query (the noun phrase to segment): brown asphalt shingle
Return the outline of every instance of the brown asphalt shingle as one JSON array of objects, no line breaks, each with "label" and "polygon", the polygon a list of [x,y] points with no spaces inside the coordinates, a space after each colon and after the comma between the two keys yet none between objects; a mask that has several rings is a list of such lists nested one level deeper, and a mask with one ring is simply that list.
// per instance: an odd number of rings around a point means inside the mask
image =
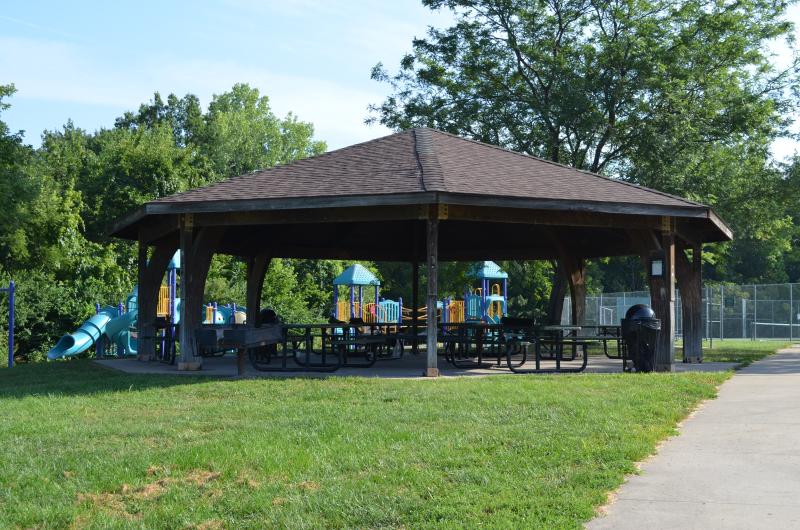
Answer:
[{"label": "brown asphalt shingle", "polygon": [[585,202],[605,202],[673,206],[702,206],[694,202],[493,146],[465,139],[433,129],[419,128],[402,132],[288,164],[250,173],[217,183],[159,199],[156,203],[187,203],[226,200],[278,199],[334,196],[403,194],[435,191],[448,193],[537,199],[555,199]]}]

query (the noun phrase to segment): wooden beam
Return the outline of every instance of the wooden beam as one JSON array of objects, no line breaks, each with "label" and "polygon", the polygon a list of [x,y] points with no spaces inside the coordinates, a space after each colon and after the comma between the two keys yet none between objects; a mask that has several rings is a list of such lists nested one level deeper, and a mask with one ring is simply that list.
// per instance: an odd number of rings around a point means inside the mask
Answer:
[{"label": "wooden beam", "polygon": [[585,324],[586,288],[585,267],[585,260],[574,256],[568,255],[563,258],[567,280],[570,289],[571,303],[571,324],[581,326]]},{"label": "wooden beam", "polygon": [[702,362],[702,287],[701,258],[702,250],[699,245],[691,247],[692,253],[691,261],[685,252],[690,248],[683,244],[678,243],[676,247],[675,254],[675,261],[676,279],[681,295],[681,304],[683,347],[683,363],[697,363]]},{"label": "wooden beam", "polygon": [[[653,309],[661,323],[661,327],[656,344],[655,353],[655,371],[672,371],[674,367],[675,315],[675,240],[671,219],[665,217],[663,229],[660,234],[659,246],[664,258],[663,277],[651,277],[649,272],[651,300]],[[647,265],[648,257],[643,257],[643,262]]]},{"label": "wooden beam", "polygon": [[419,329],[419,267],[420,263],[417,259],[411,263],[412,271],[412,295],[411,299],[412,307],[412,324],[411,328],[414,339],[412,342],[412,354],[417,355],[419,351],[418,341]]},{"label": "wooden beam", "polygon": [[189,213],[202,214],[218,212],[225,213],[240,211],[256,211],[336,208],[357,207],[383,207],[399,205],[427,205],[439,202],[437,192],[417,192],[415,193],[398,193],[363,195],[353,195],[293,197],[268,199],[244,199],[218,200],[198,202],[163,202],[149,203],[145,205],[145,214],[185,214]]},{"label": "wooden beam", "polygon": [[175,246],[158,246],[154,248],[152,255],[148,260],[148,245],[143,241],[139,243],[138,258],[137,324],[139,335],[137,357],[140,361],[151,361],[155,355],[155,343],[154,339],[158,297],[162,279],[169,263],[175,253]]},{"label": "wooden beam", "polygon": [[433,217],[427,220],[427,317],[427,359],[425,376],[434,377],[439,376],[438,362],[437,313],[438,281],[438,235],[439,221],[437,217]]},{"label": "wooden beam", "polygon": [[224,233],[224,229],[214,228],[195,229],[192,215],[185,215],[181,221],[180,241],[181,251],[181,319],[180,332],[181,356],[178,366],[178,370],[199,370],[202,366],[202,358],[196,348],[195,331],[200,324],[205,283],[212,258],[218,243]]},{"label": "wooden beam", "polygon": [[178,370],[198,370],[201,366],[201,358],[195,353],[194,329],[193,320],[190,316],[193,308],[189,305],[190,280],[193,275],[194,264],[192,259],[194,248],[193,243],[194,239],[191,215],[187,216],[182,216],[179,236],[181,256],[180,262],[181,268],[180,284],[179,288],[181,300],[181,316],[179,337],[180,347],[180,358],[178,364]]},{"label": "wooden beam", "polygon": [[448,219],[455,220],[495,223],[529,224],[547,226],[605,227],[610,228],[627,228],[631,226],[657,229],[660,225],[660,215],[649,215],[567,210],[563,211],[543,210],[536,210],[517,208],[503,208],[480,206],[448,205]]},{"label": "wooden beam", "polygon": [[150,244],[167,236],[178,232],[180,228],[179,224],[179,220],[177,216],[152,216],[140,222],[139,231],[139,240]]},{"label": "wooden beam", "polygon": [[380,209],[360,207],[300,209],[296,210],[245,211],[206,213],[196,219],[196,226],[235,226],[258,225],[311,224],[337,222],[341,223],[356,222],[366,222],[371,223],[389,221],[418,220],[427,218],[427,205],[399,205],[395,206],[386,206]]},{"label": "wooden beam", "polygon": [[567,274],[564,264],[560,259],[553,262],[554,269],[553,271],[552,286],[548,306],[547,319],[549,324],[560,325],[563,311],[564,300],[567,293],[568,281],[566,280]]},{"label": "wooden beam", "polygon": [[257,327],[261,324],[260,315],[260,306],[265,276],[271,262],[271,257],[262,254],[254,257],[247,261],[247,285],[246,290],[247,296],[246,305],[248,314],[247,321],[248,326],[253,327]]}]

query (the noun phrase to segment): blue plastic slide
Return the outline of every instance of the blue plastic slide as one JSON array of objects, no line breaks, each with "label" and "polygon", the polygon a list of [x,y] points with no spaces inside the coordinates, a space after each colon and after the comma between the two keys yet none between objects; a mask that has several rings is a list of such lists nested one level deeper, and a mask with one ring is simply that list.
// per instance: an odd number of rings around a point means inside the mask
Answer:
[{"label": "blue plastic slide", "polygon": [[134,309],[137,291],[135,287],[133,292],[128,298],[128,306],[133,309],[121,315],[116,307],[106,306],[83,323],[74,333],[64,335],[48,353],[48,359],[53,360],[77,355],[91,348],[104,336],[112,343],[116,343],[119,351],[131,355],[136,354],[136,341],[130,335],[129,330],[136,322],[138,311]]}]

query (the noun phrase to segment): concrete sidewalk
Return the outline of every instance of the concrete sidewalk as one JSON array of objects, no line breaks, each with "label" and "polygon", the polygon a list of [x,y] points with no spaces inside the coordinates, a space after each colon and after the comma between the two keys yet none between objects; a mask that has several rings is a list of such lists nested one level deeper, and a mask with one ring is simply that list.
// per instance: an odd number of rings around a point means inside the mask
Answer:
[{"label": "concrete sidewalk", "polygon": [[618,491],[605,516],[601,516],[586,524],[588,529],[800,529],[800,348],[792,348],[758,362],[740,371],[721,387],[718,398],[707,403],[681,426],[680,435],[665,442],[656,456],[644,463],[641,474],[630,478]]}]

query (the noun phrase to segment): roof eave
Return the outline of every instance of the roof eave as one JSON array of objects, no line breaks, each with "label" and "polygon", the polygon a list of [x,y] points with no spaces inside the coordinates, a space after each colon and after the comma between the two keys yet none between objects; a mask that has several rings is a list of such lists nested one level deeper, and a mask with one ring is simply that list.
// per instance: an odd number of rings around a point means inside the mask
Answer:
[{"label": "roof eave", "polygon": [[148,215],[147,204],[146,204],[139,207],[135,210],[129,213],[112,225],[112,226],[108,232],[109,237],[114,237],[126,239],[136,239],[136,237],[129,237],[129,232],[134,229],[136,225]]}]

